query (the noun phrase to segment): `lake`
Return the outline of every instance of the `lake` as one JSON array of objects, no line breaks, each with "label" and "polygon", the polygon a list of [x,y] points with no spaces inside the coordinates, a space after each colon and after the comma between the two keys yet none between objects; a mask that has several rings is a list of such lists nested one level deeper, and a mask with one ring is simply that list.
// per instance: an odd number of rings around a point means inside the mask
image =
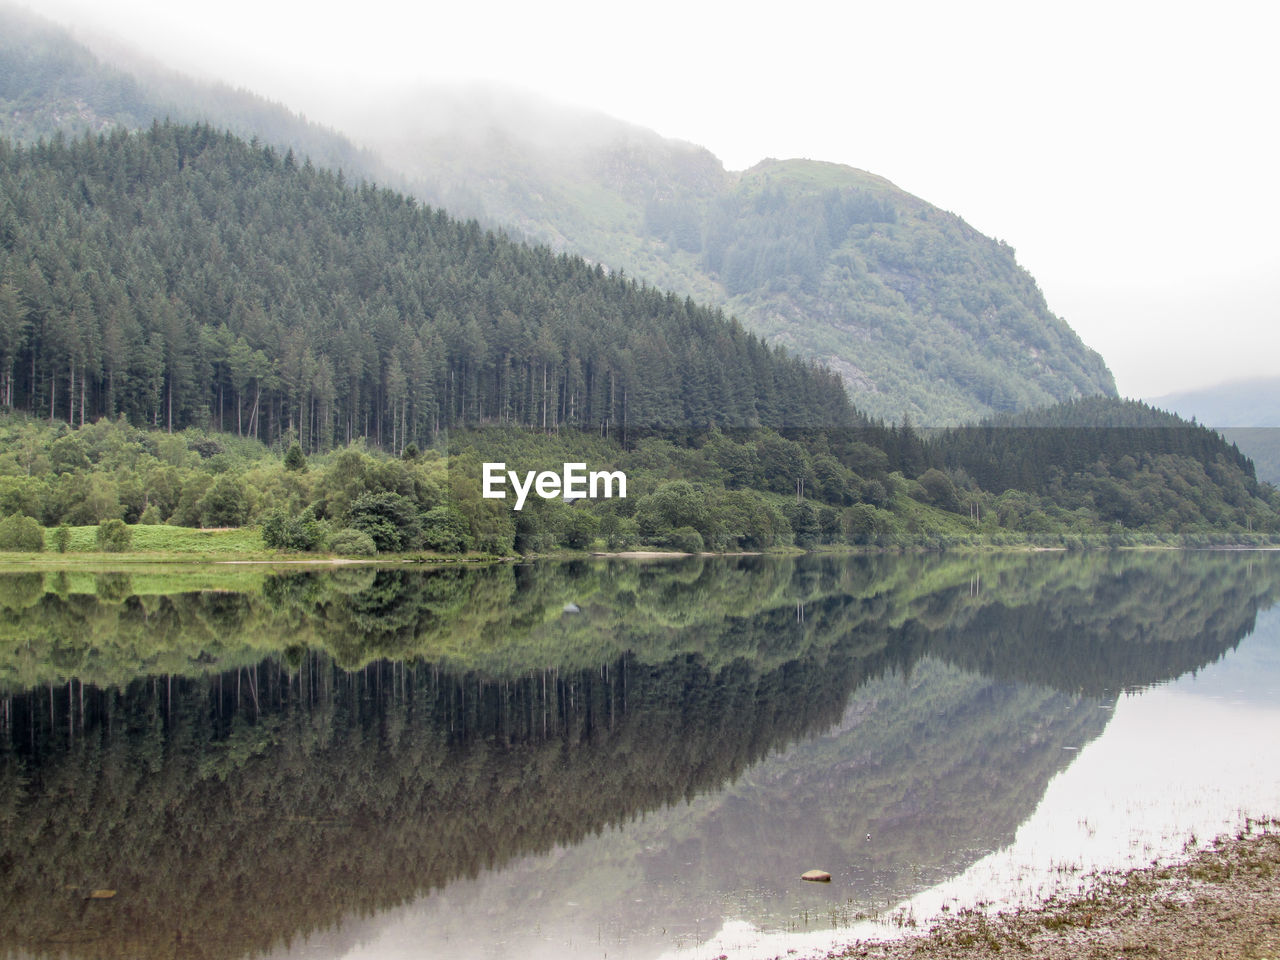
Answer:
[{"label": "lake", "polygon": [[[315,573],[228,567],[0,573],[0,937],[10,957],[375,958],[423,957],[748,958],[817,952],[862,935],[888,936],[963,905],[1013,903],[1080,886],[1082,871],[1148,864],[1280,807],[1280,553],[1152,552],[578,560],[427,569],[360,566]],[[811,867],[832,872],[829,885],[799,880]]]}]

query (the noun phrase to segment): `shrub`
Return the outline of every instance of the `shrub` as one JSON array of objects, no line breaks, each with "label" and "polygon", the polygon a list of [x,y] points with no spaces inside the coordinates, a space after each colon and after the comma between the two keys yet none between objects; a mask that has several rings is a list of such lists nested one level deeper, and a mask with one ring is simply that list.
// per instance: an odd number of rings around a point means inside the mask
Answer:
[{"label": "shrub", "polygon": [[818,543],[821,535],[821,529],[818,513],[808,500],[797,503],[788,503],[784,510],[784,514],[792,529],[795,546],[808,549]]},{"label": "shrub", "polygon": [[13,514],[0,522],[0,550],[27,552],[42,552],[45,548],[44,531],[37,521],[24,515]]},{"label": "shrub", "polygon": [[598,533],[604,537],[610,550],[620,550],[629,548],[635,545],[639,539],[638,525],[634,519],[610,512],[602,518]]},{"label": "shrub", "polygon": [[111,519],[99,523],[96,534],[96,542],[99,549],[106,552],[125,552],[130,548],[132,539],[132,529],[119,519]]},{"label": "shrub", "polygon": [[417,549],[421,542],[421,526],[417,507],[411,500],[398,494],[387,492],[364,495],[352,503],[349,512],[348,526],[363,531],[371,537],[379,552],[396,552]]},{"label": "shrub", "polygon": [[295,441],[289,447],[284,458],[284,466],[287,471],[305,471],[307,467],[307,463],[306,458],[299,444]]},{"label": "shrub", "polygon": [[445,506],[438,506],[428,511],[423,517],[422,525],[424,546],[431,550],[444,553],[462,553],[473,547],[467,518],[453,508]]},{"label": "shrub", "polygon": [[53,534],[53,541],[57,552],[64,553],[68,550],[71,534],[70,527],[64,523],[58,526]]},{"label": "shrub", "polygon": [[318,549],[323,539],[324,530],[322,526],[309,516],[290,517],[280,509],[270,510],[264,517],[262,524],[262,535],[264,544],[267,548],[300,551],[310,551]]},{"label": "shrub", "polygon": [[923,492],[924,501],[942,510],[955,513],[963,512],[964,506],[952,481],[945,473],[935,468],[931,468],[923,473],[917,480]]},{"label": "shrub", "polygon": [[331,538],[328,545],[329,552],[337,554],[357,556],[373,556],[376,552],[376,546],[372,538],[365,532],[350,528],[345,528],[335,533]]},{"label": "shrub", "polygon": [[198,505],[201,525],[208,527],[240,527],[245,523],[249,512],[249,502],[246,490],[239,480],[226,476],[220,476],[204,494]]},{"label": "shrub", "polygon": [[700,533],[692,527],[684,526],[672,531],[667,538],[667,544],[674,549],[682,552],[697,553],[702,551],[704,547],[704,542]]},{"label": "shrub", "polygon": [[586,549],[593,543],[599,526],[599,519],[584,509],[573,509],[563,521],[561,527],[561,542],[563,546],[572,549]]}]

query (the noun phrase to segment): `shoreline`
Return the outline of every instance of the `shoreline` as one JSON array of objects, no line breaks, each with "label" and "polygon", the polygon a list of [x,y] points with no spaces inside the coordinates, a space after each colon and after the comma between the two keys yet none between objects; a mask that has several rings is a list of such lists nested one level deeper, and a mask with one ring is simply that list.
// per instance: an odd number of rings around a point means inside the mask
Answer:
[{"label": "shoreline", "polygon": [[[692,553],[667,550],[589,551],[557,551],[549,553],[499,555],[460,555],[392,554],[368,557],[291,553],[264,557],[266,551],[179,550],[167,551],[142,550],[113,553],[97,551],[43,552],[0,552],[0,571],[16,572],[30,569],[63,570],[91,567],[127,568],[137,566],[205,566],[209,565],[298,566],[331,567],[353,565],[400,566],[407,565],[430,566],[485,563],[519,563],[550,559],[665,559],[762,556],[849,556],[925,554],[949,554],[956,555],[1068,553],[1068,547],[1027,544],[972,544],[939,548],[922,545],[889,547],[824,546],[811,550],[703,551]],[[1082,553],[1172,551],[1236,553],[1251,552],[1280,552],[1280,546],[1267,544],[1210,545],[1148,544],[1112,546],[1089,546]]]},{"label": "shoreline", "polygon": [[1222,837],[1178,862],[1089,876],[1092,885],[1086,892],[990,915],[979,910],[966,910],[937,922],[929,931],[891,940],[859,940],[830,952],[807,955],[812,960],[867,958],[874,960],[925,960],[957,957],[985,959],[1014,955],[1042,960],[1071,960],[1078,957],[1110,957],[1173,956],[1190,960],[1225,957],[1264,960],[1280,956],[1280,820],[1252,821],[1232,837]]}]

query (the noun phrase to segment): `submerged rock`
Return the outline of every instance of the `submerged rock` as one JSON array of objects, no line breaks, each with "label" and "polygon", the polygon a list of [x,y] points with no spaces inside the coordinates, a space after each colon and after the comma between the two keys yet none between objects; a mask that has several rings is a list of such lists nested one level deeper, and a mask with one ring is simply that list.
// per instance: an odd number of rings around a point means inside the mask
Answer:
[{"label": "submerged rock", "polygon": [[830,882],[832,878],[830,873],[820,870],[810,870],[802,874],[801,880],[817,882]]}]

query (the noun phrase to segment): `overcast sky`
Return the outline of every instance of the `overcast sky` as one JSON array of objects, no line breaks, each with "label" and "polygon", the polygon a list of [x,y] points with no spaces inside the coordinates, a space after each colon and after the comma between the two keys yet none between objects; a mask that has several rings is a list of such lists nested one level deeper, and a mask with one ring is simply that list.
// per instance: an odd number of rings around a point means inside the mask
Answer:
[{"label": "overcast sky", "polygon": [[1277,127],[1279,5],[1260,2],[1178,3],[824,3],[556,2],[431,3],[229,0],[207,5],[159,0],[41,0],[28,6],[75,29],[106,28],[162,61],[197,76],[223,79],[283,102],[319,121],[337,123],[337,103],[422,81],[492,80],[595,109],[710,148],[733,170],[767,157],[828,159],[872,171],[1013,245],[1059,315],[1108,360],[1123,395],[1146,396],[1280,371],[1280,136]]}]

